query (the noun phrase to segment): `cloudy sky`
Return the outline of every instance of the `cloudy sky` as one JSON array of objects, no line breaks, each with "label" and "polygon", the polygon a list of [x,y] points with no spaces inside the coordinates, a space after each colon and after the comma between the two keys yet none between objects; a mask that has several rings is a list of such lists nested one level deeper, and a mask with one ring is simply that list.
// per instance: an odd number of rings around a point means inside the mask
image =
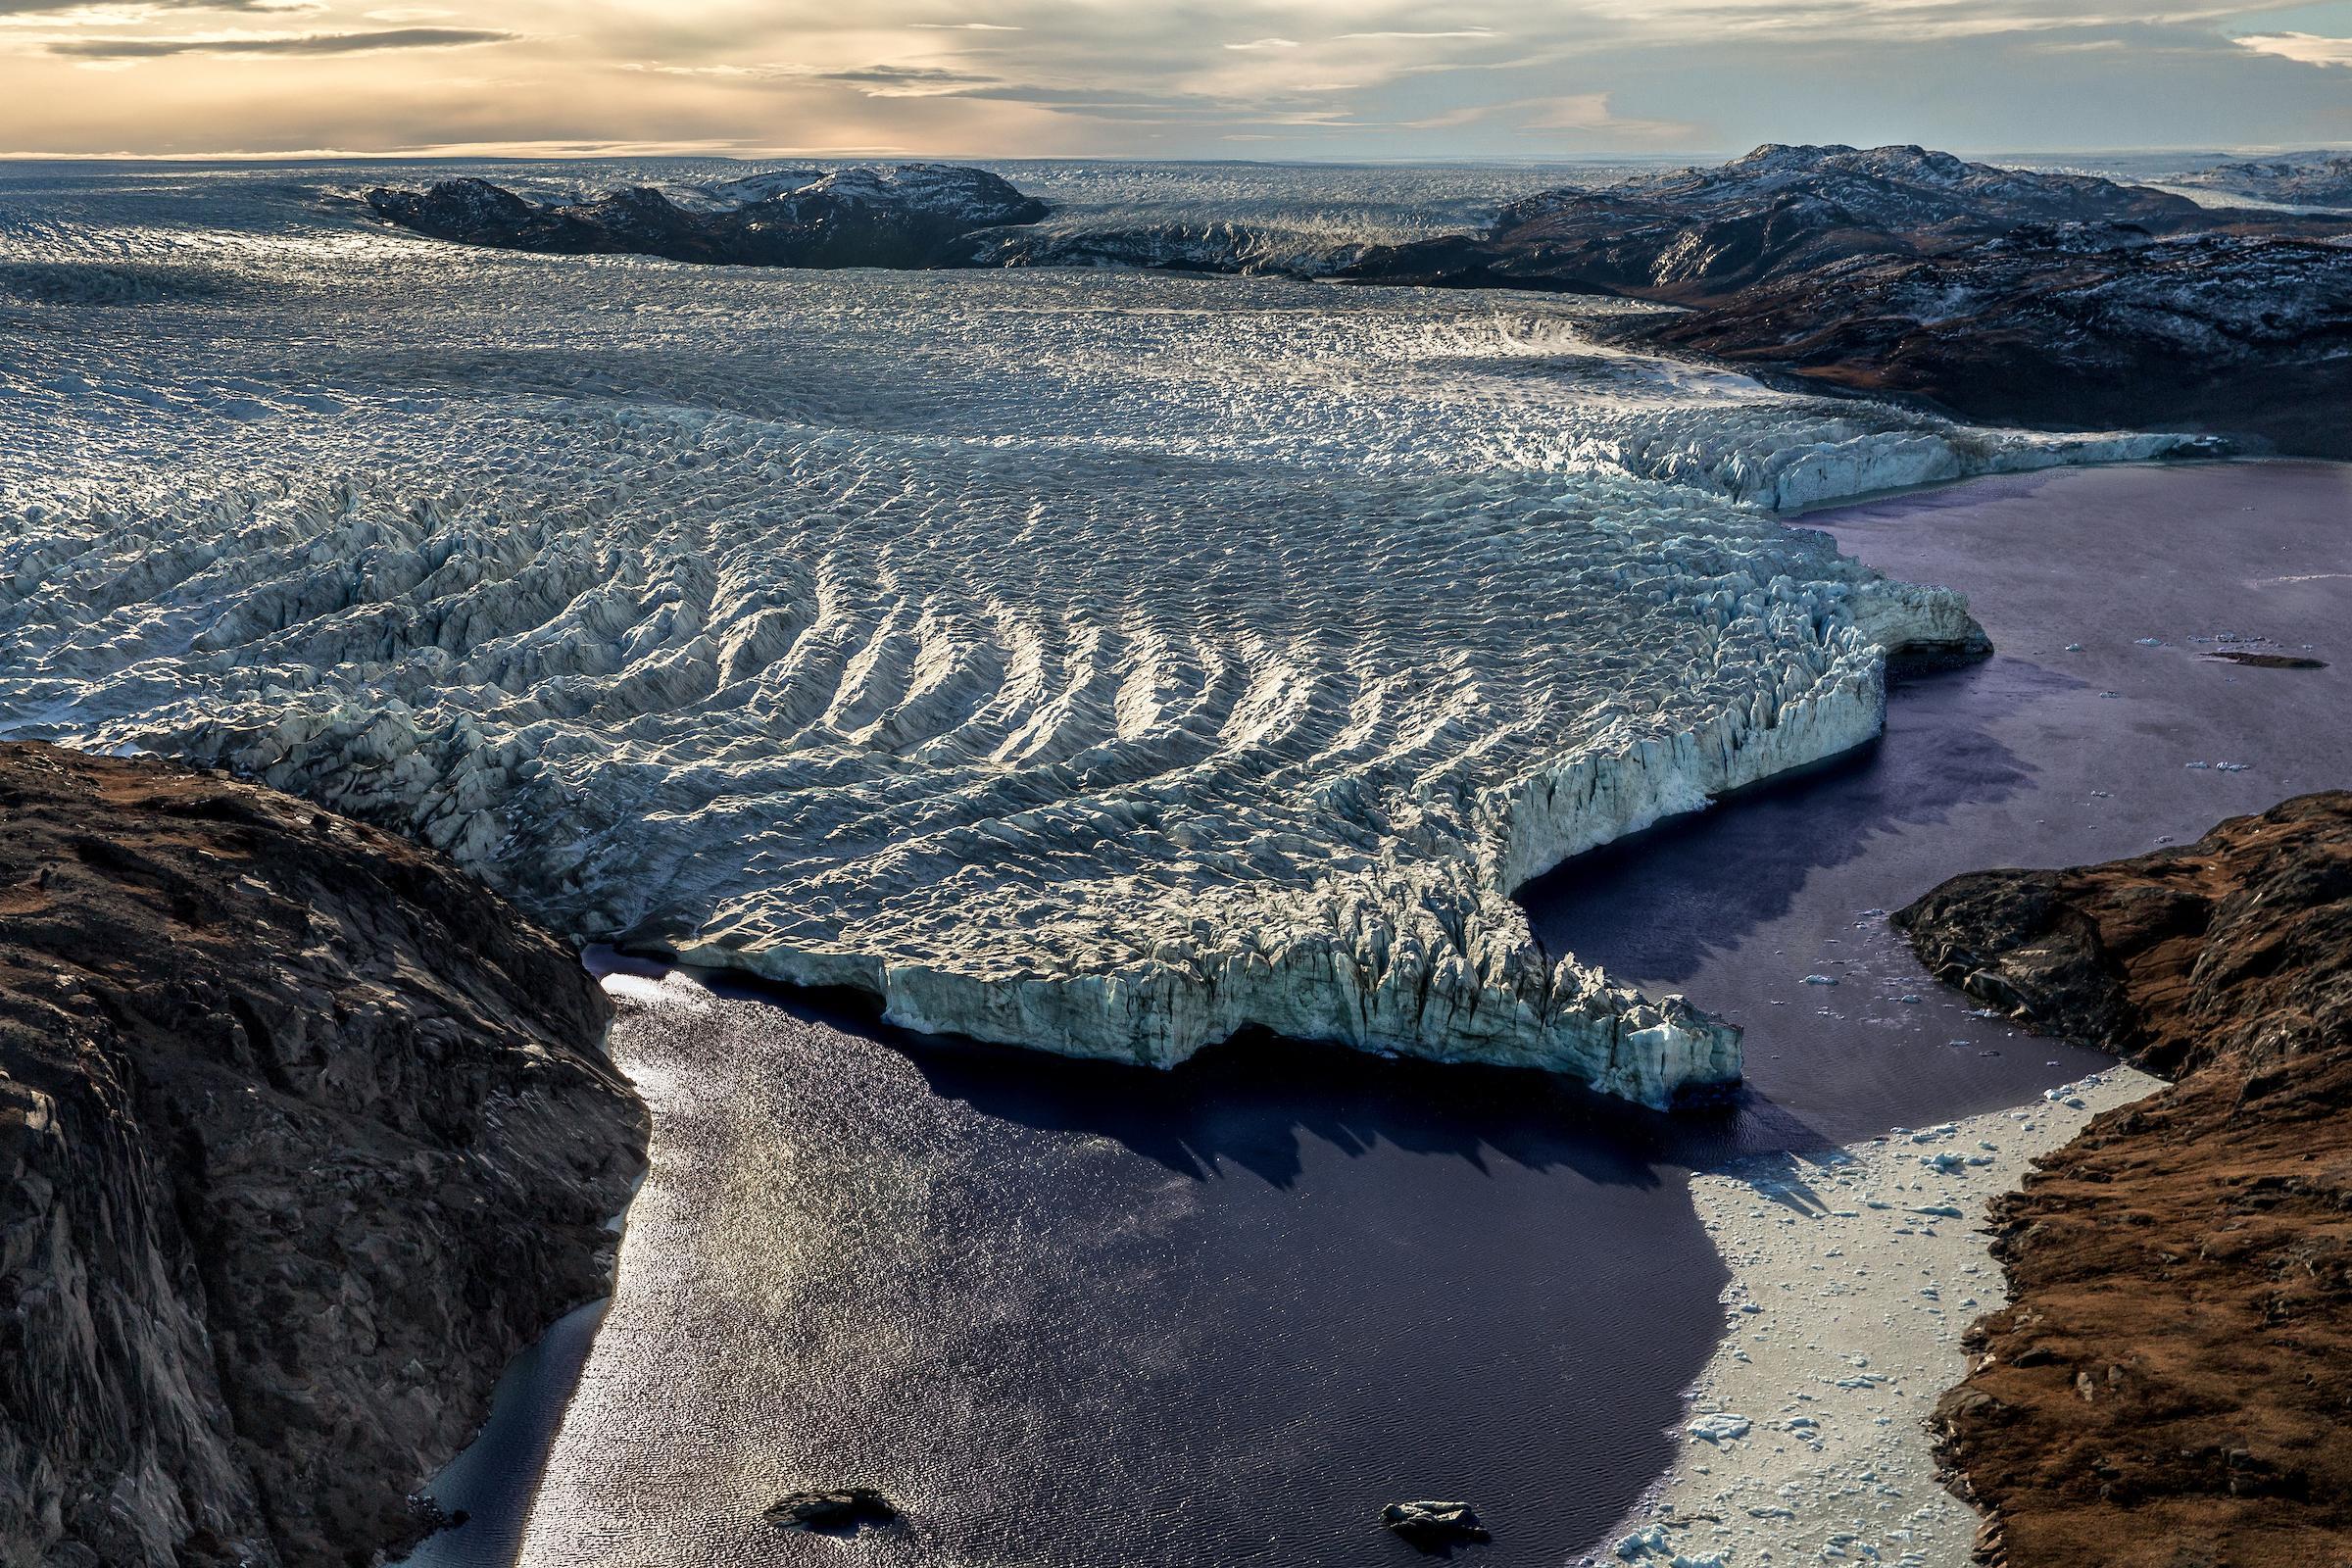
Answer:
[{"label": "cloudy sky", "polygon": [[458,0],[413,5],[321,0],[0,0],[0,152],[158,154],[465,151],[703,150],[746,154],[1409,158],[1737,151],[1763,140],[1916,141],[1973,152],[2352,144],[2352,0],[2264,4],[2085,0],[1490,0],[1456,5],[1369,0]]}]

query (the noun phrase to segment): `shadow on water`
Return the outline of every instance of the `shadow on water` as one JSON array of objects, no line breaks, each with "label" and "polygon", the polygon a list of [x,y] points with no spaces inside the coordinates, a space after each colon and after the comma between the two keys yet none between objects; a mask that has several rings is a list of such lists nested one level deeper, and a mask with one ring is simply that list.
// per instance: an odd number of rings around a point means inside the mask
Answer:
[{"label": "shadow on water", "polygon": [[1669,985],[1689,981],[1715,956],[1791,911],[1814,872],[1861,858],[1890,830],[1943,824],[1959,807],[1999,803],[2030,787],[2037,769],[1991,733],[1982,717],[2082,682],[2031,663],[2007,659],[1904,680],[1889,701],[1885,737],[1853,752],[1743,790],[1704,811],[1681,815],[1570,860],[1525,885],[1518,894],[1539,942],[1553,956],[1569,954],[1619,974]]},{"label": "shadow on water", "polygon": [[451,1525],[422,1541],[401,1563],[404,1568],[472,1568],[491,1563],[511,1563],[519,1556],[535,1488],[550,1455],[569,1398],[576,1388],[609,1301],[600,1298],[566,1314],[505,1368],[493,1393],[490,1416],[471,1443],[433,1479],[428,1494]]},{"label": "shadow on water", "polygon": [[[1345,1046],[1247,1030],[1170,1069],[1061,1056],[952,1035],[918,1033],[882,1021],[876,1002],[859,992],[801,990],[736,971],[689,969],[713,994],[758,1001],[798,1018],[884,1043],[913,1063],[932,1092],[995,1118],[1047,1133],[1103,1137],[1188,1180],[1209,1182],[1243,1171],[1279,1190],[1296,1187],[1310,1144],[1358,1159],[1383,1146],[1417,1156],[1452,1157],[1484,1173],[1503,1164],[1533,1173],[1565,1172],[1593,1185],[1653,1190],[1724,1155],[1738,1124],[1774,1128],[1777,1148],[1797,1155],[1826,1155],[1836,1145],[1797,1114],[1745,1087],[1716,1104],[1656,1112],[1540,1070],[1368,1054]],[[622,958],[657,974],[660,963]]]},{"label": "shadow on water", "polygon": [[[1254,1033],[1209,1050],[1171,1071],[1060,1057],[884,1025],[862,995],[800,991],[738,973],[686,969],[710,994],[788,1018],[846,1067],[839,1082],[779,1106],[805,1149],[832,1143],[808,1117],[889,1117],[866,1094],[894,1077],[851,1065],[879,1050],[912,1067],[916,1091],[1004,1131],[965,1142],[957,1162],[1009,1173],[1029,1206],[1020,1242],[1038,1298],[1016,1348],[985,1337],[1008,1287],[928,1267],[905,1298],[845,1276],[858,1309],[926,1323],[930,1365],[993,1364],[1013,1406],[1043,1396],[1061,1412],[1017,1454],[994,1451],[1002,1432],[916,1427],[854,1400],[821,1430],[799,1427],[824,1485],[845,1476],[924,1501],[913,1531],[861,1548],[894,1564],[994,1561],[1111,1568],[1193,1546],[1222,1563],[1409,1563],[1410,1546],[1366,1524],[1379,1504],[1408,1495],[1473,1495],[1498,1539],[1461,1553],[1468,1564],[1556,1566],[1602,1538],[1672,1459],[1682,1393],[1716,1345],[1724,1271],[1688,1198],[1687,1167],[1734,1146],[1736,1127],[1773,1126],[1788,1148],[1752,1168],[1760,1198],[1820,1213],[1809,1176],[1838,1153],[1820,1134],[1756,1095],[1697,1112],[1650,1113],[1539,1072],[1396,1059]],[[578,1364],[564,1352],[530,1371],[526,1396],[502,1389],[498,1420],[433,1489],[442,1507],[473,1516],[425,1544],[411,1568],[500,1568],[512,1562]],[[1173,1234],[1126,1236],[1118,1217],[1167,1209],[1170,1177],[1192,1190]],[[994,1217],[945,1197],[950,1227],[985,1237]],[[599,952],[591,965],[655,978],[666,964]],[[893,1393],[919,1408],[970,1393],[916,1385]],[[1073,1509],[1097,1523],[1078,1541],[1053,1523]],[[815,1561],[798,1541],[778,1538],[775,1562]],[[1134,1158],[1107,1164],[1090,1149],[1106,1141]],[[1084,1409],[1060,1403],[1054,1390],[1087,1389]]]}]

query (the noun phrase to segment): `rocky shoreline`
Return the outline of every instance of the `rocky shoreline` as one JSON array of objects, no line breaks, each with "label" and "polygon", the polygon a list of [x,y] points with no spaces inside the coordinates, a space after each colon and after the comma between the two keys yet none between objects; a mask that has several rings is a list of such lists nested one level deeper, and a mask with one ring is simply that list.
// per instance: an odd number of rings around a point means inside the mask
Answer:
[{"label": "rocky shoreline", "polygon": [[430,1521],[413,1495],[480,1424],[499,1370],[563,1312],[608,1292],[618,1234],[609,1226],[642,1168],[646,1114],[600,1051],[611,1008],[570,951],[429,851],[270,791],[173,763],[12,742],[0,751],[0,1560],[49,1568],[344,1568],[400,1548]]},{"label": "rocky shoreline", "polygon": [[1749,287],[1707,309],[1648,325],[1644,341],[1872,395],[1918,396],[1981,421],[2053,428],[2154,425],[2260,437],[2288,453],[2352,458],[2352,436],[2338,413],[2346,387],[2345,351],[2352,346],[2352,248],[2294,232],[2226,232],[2161,237],[2132,224],[2070,223],[2025,227],[1948,255],[1866,255]]},{"label": "rocky shoreline", "polygon": [[2095,1562],[2115,1568],[2310,1566],[2352,1557],[2352,791],[2309,795],[2221,825],[2195,845],[2076,870],[1981,872],[1949,881],[1895,917],[1938,976],[2042,1031],[2099,1043],[2174,1081],[2169,1090],[2099,1116],[1994,1205],[1995,1247],[2014,1299],[1970,1330],[1975,1369],[1937,1406],[1937,1438],[1955,1486],[1988,1513],[1978,1558],[2013,1568]]}]

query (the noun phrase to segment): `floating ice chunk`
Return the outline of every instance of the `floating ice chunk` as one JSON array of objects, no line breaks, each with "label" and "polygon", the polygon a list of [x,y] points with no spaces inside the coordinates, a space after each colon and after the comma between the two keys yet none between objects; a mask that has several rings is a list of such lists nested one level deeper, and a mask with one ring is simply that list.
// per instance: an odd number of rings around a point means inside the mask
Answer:
[{"label": "floating ice chunk", "polygon": [[1621,1538],[1614,1546],[1614,1554],[1627,1562],[1636,1562],[1654,1555],[1664,1555],[1670,1552],[1669,1536],[1664,1525],[1653,1523],[1638,1529]]},{"label": "floating ice chunk", "polygon": [[1751,1429],[1751,1422],[1744,1416],[1729,1413],[1714,1413],[1702,1416],[1689,1423],[1685,1430],[1690,1436],[1712,1444],[1734,1441],[1746,1437]]}]

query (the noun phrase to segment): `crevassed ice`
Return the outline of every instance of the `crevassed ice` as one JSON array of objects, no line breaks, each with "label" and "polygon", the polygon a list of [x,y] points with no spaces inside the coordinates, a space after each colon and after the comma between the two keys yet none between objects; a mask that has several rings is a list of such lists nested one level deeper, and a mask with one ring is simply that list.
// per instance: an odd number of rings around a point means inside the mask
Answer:
[{"label": "crevassed ice", "polygon": [[1877,732],[1883,646],[1967,624],[1953,595],[1886,583],[1763,510],[1974,471],[2160,450],[2149,439],[2003,436],[1591,347],[1578,322],[1618,307],[1572,301],[1104,273],[785,274],[469,251],[364,229],[299,179],[113,188],[96,174],[26,203],[0,235],[0,307],[11,332],[0,434],[24,459],[0,477],[0,732],[175,751],[415,831],[573,934],[664,943],[690,957],[877,993],[901,1022],[1085,1054],[1168,1063],[1248,1026],[1436,1057],[1544,1065],[1648,1103],[1738,1075],[1737,1032],[1673,999],[1654,1003],[1535,944],[1511,890],[1567,856]]}]

